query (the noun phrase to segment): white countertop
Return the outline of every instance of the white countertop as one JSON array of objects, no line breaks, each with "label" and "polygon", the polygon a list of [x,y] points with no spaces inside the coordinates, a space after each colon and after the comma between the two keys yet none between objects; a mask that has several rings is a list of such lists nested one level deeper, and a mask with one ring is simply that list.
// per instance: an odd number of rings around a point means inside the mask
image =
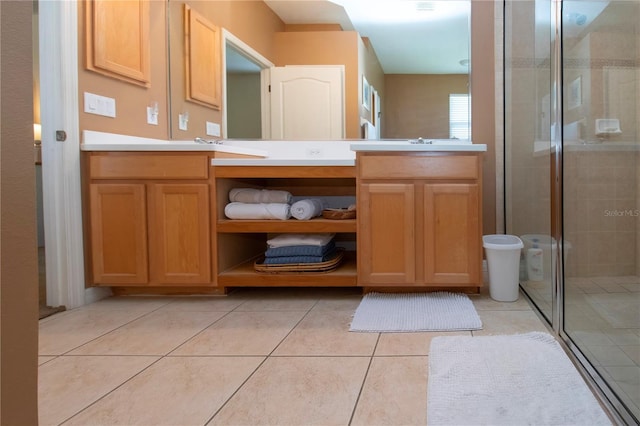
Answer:
[{"label": "white countertop", "polygon": [[366,141],[361,142],[352,140],[326,141],[237,140],[224,140],[219,144],[197,143],[191,140],[161,140],[84,130],[81,147],[83,151],[192,151],[231,153],[256,156],[256,158],[213,158],[210,163],[215,166],[355,166],[355,151],[366,151],[441,152],[445,151],[458,152],[483,152],[487,149],[485,144],[474,144],[470,141],[433,139],[417,140],[413,144],[409,141],[388,140]]},{"label": "white countertop", "polygon": [[486,144],[474,144],[470,141],[443,139],[424,139],[423,141],[415,143],[407,141],[393,141],[383,140],[377,141],[355,142],[351,143],[351,149],[355,151],[392,151],[415,152],[441,152],[445,151],[458,152],[486,152],[487,148]]},{"label": "white countertop", "polygon": [[186,141],[164,140],[154,139],[84,130],[83,133],[83,140],[80,146],[82,151],[195,151],[222,152],[267,157],[269,153],[265,150],[231,145],[210,144],[198,143],[192,141]]}]

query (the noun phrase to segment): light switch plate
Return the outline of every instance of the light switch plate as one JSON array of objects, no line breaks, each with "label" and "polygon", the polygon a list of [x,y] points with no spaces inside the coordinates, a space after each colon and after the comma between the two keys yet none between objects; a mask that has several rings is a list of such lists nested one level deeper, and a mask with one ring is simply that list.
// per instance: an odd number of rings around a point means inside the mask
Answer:
[{"label": "light switch plate", "polygon": [[219,137],[221,136],[221,131],[220,124],[207,121],[206,124],[206,135],[210,136]]},{"label": "light switch plate", "polygon": [[111,98],[102,96],[87,92],[84,92],[84,112],[93,114],[115,118],[116,116],[116,102],[114,98]]}]

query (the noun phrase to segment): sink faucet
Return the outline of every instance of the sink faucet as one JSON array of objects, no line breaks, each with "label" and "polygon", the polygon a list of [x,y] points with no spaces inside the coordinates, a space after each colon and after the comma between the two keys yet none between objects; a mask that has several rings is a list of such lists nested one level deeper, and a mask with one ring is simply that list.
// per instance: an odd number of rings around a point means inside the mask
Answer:
[{"label": "sink faucet", "polygon": [[416,140],[409,140],[409,143],[412,144],[432,144],[432,141],[430,140],[426,141],[422,138],[420,137]]},{"label": "sink faucet", "polygon": [[208,140],[200,137],[196,137],[194,140],[195,143],[208,144],[217,144],[222,145],[224,141],[220,140]]}]

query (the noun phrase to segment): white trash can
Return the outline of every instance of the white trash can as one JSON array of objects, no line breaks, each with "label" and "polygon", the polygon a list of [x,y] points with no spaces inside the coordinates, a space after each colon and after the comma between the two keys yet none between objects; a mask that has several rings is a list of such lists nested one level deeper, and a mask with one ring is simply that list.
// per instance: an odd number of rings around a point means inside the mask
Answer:
[{"label": "white trash can", "polygon": [[513,302],[518,300],[519,294],[519,279],[520,259],[521,251],[524,245],[521,239],[516,236],[500,234],[483,236],[483,246],[485,250],[488,266],[490,295],[492,299],[502,302]]}]

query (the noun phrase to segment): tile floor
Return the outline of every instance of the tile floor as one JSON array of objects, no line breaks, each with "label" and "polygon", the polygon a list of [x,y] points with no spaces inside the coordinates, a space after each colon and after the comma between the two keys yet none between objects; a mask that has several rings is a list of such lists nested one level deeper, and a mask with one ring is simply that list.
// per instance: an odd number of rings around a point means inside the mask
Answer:
[{"label": "tile floor", "polygon": [[[348,331],[350,320],[361,298],[357,289],[242,289],[221,297],[114,297],[76,309],[56,314],[40,321],[39,414],[41,425],[253,425],[268,424],[291,425],[401,425],[426,424],[428,355],[430,338],[448,333],[354,333]],[[546,331],[545,327],[523,297],[513,303],[496,303],[485,293],[471,296],[483,322],[483,330],[458,333],[480,335]]]}]

